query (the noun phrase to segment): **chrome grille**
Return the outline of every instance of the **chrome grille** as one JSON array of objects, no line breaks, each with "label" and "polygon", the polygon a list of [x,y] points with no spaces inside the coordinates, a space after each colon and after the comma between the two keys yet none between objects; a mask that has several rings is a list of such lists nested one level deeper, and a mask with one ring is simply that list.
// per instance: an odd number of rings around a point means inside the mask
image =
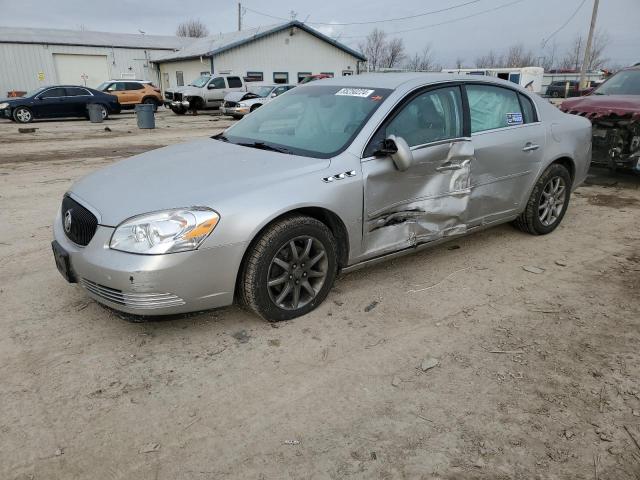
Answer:
[{"label": "chrome grille", "polygon": [[225,101],[224,103],[224,107],[229,108],[235,107],[239,104],[237,102],[229,101]]},{"label": "chrome grille", "polygon": [[114,289],[83,278],[80,283],[87,291],[107,301],[133,309],[155,309],[179,306],[185,304],[184,300],[177,296],[170,293],[124,293],[120,290]]},{"label": "chrome grille", "polygon": [[173,99],[176,101],[182,101],[183,95],[182,97],[182,93],[177,92],[173,94]]}]

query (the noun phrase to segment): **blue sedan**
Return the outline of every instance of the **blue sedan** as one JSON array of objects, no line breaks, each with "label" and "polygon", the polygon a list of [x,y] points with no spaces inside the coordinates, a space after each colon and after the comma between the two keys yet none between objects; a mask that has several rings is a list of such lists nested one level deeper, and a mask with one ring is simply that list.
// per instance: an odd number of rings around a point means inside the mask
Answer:
[{"label": "blue sedan", "polygon": [[117,97],[90,88],[79,86],[51,86],[43,87],[29,93],[23,97],[0,100],[0,118],[4,117],[19,123],[28,123],[35,119],[61,118],[68,117],[88,117],[87,105],[96,104],[100,106],[103,119],[107,118],[110,113],[119,112],[120,106]]}]

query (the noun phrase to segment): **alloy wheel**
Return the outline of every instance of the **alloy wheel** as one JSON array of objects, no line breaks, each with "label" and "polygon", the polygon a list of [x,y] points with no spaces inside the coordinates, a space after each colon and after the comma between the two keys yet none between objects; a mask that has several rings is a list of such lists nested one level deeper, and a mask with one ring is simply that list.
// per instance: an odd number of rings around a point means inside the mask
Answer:
[{"label": "alloy wheel", "polygon": [[271,261],[268,272],[267,285],[270,298],[278,307],[287,310],[296,310],[305,306],[315,299],[322,288],[326,279],[329,265],[325,248],[321,242],[314,237],[306,235],[295,238],[282,245]]},{"label": "alloy wheel", "polygon": [[27,123],[31,120],[32,116],[31,112],[29,110],[22,108],[21,108],[16,111],[16,116],[18,120],[22,123]]},{"label": "alloy wheel", "polygon": [[567,196],[567,191],[564,179],[559,176],[551,178],[544,187],[540,199],[538,210],[539,221],[546,227],[553,225],[559,217],[565,205]]}]

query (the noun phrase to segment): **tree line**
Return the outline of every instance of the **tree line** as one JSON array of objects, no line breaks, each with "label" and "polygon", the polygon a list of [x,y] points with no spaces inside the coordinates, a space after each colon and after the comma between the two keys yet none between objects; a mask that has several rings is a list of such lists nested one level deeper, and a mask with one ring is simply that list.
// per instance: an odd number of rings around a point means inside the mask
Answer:
[{"label": "tree line", "polygon": [[[556,43],[551,44],[537,53],[520,43],[509,46],[501,53],[492,49],[467,63],[461,58],[457,58],[447,66],[451,68],[485,68],[538,66],[542,67],[547,71],[553,69],[566,69],[579,70],[584,59],[584,50],[586,42],[581,35],[576,35],[567,49],[560,52]],[[357,46],[368,60],[366,67],[368,71],[377,71],[387,69],[400,69],[412,71],[440,71],[443,67],[436,61],[432,44],[427,44],[418,52],[411,55],[407,53],[404,42],[401,38],[390,38],[384,30],[376,28]],[[606,32],[598,31],[593,38],[591,54],[587,60],[587,70],[598,70],[607,66],[610,61],[605,55],[606,50],[609,43],[609,38]]]}]

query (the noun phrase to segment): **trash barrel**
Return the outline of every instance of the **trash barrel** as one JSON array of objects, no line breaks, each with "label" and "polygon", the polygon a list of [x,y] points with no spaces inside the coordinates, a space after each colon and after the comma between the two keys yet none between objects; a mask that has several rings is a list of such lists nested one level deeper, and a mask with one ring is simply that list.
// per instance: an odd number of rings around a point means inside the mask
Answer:
[{"label": "trash barrel", "polygon": [[156,107],[154,104],[139,104],[135,106],[135,110],[137,118],[137,124],[138,128],[143,129],[155,129],[155,120],[154,111]]},{"label": "trash barrel", "polygon": [[103,109],[102,105],[96,104],[88,104],[87,107],[89,115],[89,119],[91,123],[102,123],[104,120],[102,113],[102,109]]}]

